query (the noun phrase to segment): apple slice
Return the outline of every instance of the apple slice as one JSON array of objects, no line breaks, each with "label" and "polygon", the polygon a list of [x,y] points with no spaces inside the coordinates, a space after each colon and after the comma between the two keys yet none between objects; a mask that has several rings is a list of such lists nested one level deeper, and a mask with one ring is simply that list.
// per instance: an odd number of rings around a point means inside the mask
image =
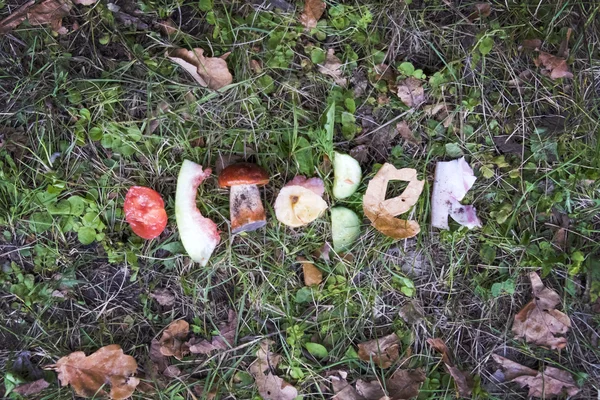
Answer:
[{"label": "apple slice", "polygon": [[349,155],[335,152],[333,160],[334,179],[333,188],[333,196],[338,199],[343,199],[352,195],[357,189],[360,183],[362,176],[362,171],[358,161]]},{"label": "apple slice", "polygon": [[344,207],[337,206],[332,208],[331,209],[331,219],[332,223],[331,227],[333,247],[335,251],[344,251],[351,247],[352,245],[360,235],[361,225],[361,221],[354,211]]},{"label": "apple slice", "polygon": [[180,233],[181,242],[191,259],[203,266],[206,265],[212,253],[219,242],[220,238],[216,224],[211,220],[202,216],[196,205],[197,188],[211,173],[211,169],[203,170],[202,166],[188,160],[184,160],[181,167],[178,177],[175,201],[175,212],[177,225]]}]

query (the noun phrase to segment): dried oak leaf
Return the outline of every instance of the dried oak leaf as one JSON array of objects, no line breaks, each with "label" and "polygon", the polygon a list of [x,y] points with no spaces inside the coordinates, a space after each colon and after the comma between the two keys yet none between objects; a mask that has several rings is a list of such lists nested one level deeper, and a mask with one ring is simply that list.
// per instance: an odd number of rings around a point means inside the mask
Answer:
[{"label": "dried oak leaf", "polygon": [[186,344],[189,345],[189,351],[194,354],[208,354],[215,350],[226,350],[232,348],[234,343],[238,321],[237,313],[231,309],[228,314],[228,321],[220,328],[218,336],[213,337],[211,341],[205,339],[200,341],[196,339],[193,339]]},{"label": "dried oak leaf", "polygon": [[220,57],[205,57],[203,48],[194,48],[193,50],[181,49],[177,49],[168,53],[167,57],[172,61],[176,63],[186,70],[200,85],[215,90],[220,89],[232,83],[233,79],[232,75],[229,70],[225,60],[230,53],[226,53]]},{"label": "dried oak leaf", "polygon": [[399,357],[399,347],[400,341],[397,335],[394,333],[381,338],[372,340],[358,344],[358,355],[361,360],[369,362],[372,361],[381,368],[389,368]]},{"label": "dried oak leaf", "polygon": [[442,360],[448,373],[453,377],[457,387],[459,395],[462,397],[470,397],[471,395],[474,383],[471,376],[466,372],[459,369],[455,366],[450,356],[449,350],[443,341],[438,338],[431,338],[426,340],[432,347],[442,355]]},{"label": "dried oak leaf", "polygon": [[533,61],[537,67],[542,67],[542,74],[549,77],[554,80],[562,78],[573,78],[573,75],[570,71],[565,59],[561,57],[554,56],[548,53],[540,51],[538,57]]},{"label": "dried oak leaf", "polygon": [[120,346],[112,344],[101,348],[87,357],[84,352],[79,351],[62,358],[55,364],[46,368],[54,370],[58,373],[58,378],[63,386],[70,384],[78,395],[82,397],[91,397],[99,395],[108,395],[102,388],[110,385],[109,396],[115,400],[125,399],[131,396],[139,382],[138,378],[133,377],[137,369],[137,364],[134,358],[124,354]]},{"label": "dried oak leaf", "polygon": [[159,341],[154,339],[151,343],[149,354],[151,371],[150,374],[154,379],[157,379],[159,374],[161,374],[169,378],[173,378],[178,376],[181,374],[181,370],[177,367],[169,364],[169,360],[167,356],[163,355],[161,352],[161,346]]},{"label": "dried oak leaf", "polygon": [[397,89],[397,94],[400,99],[403,103],[409,107],[414,108],[418,107],[425,102],[426,98],[425,97],[424,90],[422,86],[422,81],[418,79],[413,77],[409,77],[399,82]]},{"label": "dried oak leaf", "polygon": [[260,348],[257,352],[257,358],[249,367],[250,374],[254,377],[260,396],[265,400],[293,400],[298,396],[298,392],[296,388],[281,378],[273,374],[271,371],[276,368],[280,360],[281,356],[270,351],[270,346],[273,342],[266,340],[260,343]]},{"label": "dried oak leaf", "polygon": [[325,62],[324,64],[319,64],[318,69],[322,74],[327,75],[333,77],[336,84],[340,86],[345,87],[347,83],[347,79],[343,76],[343,72],[341,68],[343,64],[339,58],[334,55],[334,49],[328,49]]},{"label": "dried oak leaf", "polygon": [[26,20],[33,26],[44,25],[49,24],[53,30],[61,34],[67,34],[66,29],[62,27],[62,18],[68,15],[72,7],[72,2],[64,0],[45,0],[38,4],[33,1],[28,2],[0,22],[0,34],[6,33],[14,29],[19,25]]},{"label": "dried oak leaf", "polygon": [[318,20],[322,17],[326,7],[326,3],[322,0],[305,0],[303,13],[299,16],[300,23],[308,30],[316,28]]},{"label": "dried oak leaf", "polygon": [[372,381],[368,382],[361,380],[357,381],[355,387],[351,386],[346,380],[347,375],[344,371],[339,371],[330,377],[335,400],[402,400],[414,398],[418,395],[421,384],[425,381],[426,375],[422,369],[406,370],[399,369],[389,378],[385,380],[385,387],[387,395],[379,381]]},{"label": "dried oak leaf", "polygon": [[493,358],[500,366],[504,375],[506,382],[513,382],[518,384],[522,387],[529,386],[529,397],[547,398],[564,395],[573,396],[577,394],[580,390],[569,372],[552,367],[547,367],[542,371],[537,371],[495,354],[492,354]]},{"label": "dried oak leaf", "polygon": [[516,315],[513,323],[512,330],[516,338],[520,338],[524,337],[527,342],[542,346],[547,346],[553,349],[563,349],[567,344],[567,338],[558,335],[565,335],[571,326],[570,320],[568,316],[555,308],[560,302],[560,296],[554,291],[544,286],[542,281],[537,273],[531,272],[529,276],[531,283],[534,298]]},{"label": "dried oak leaf", "polygon": [[22,396],[31,396],[39,393],[48,387],[49,383],[43,379],[38,379],[38,380],[17,386],[11,391],[18,394]]},{"label": "dried oak leaf", "polygon": [[187,337],[189,333],[189,324],[184,320],[175,320],[164,331],[160,340],[159,341],[161,354],[165,356],[173,356],[180,361],[189,351],[188,345],[186,343]]},{"label": "dried oak leaf", "polygon": [[318,285],[322,282],[323,277],[323,273],[312,263],[306,260],[306,258],[297,255],[296,260],[301,264],[302,264],[304,280],[305,286],[309,286]]},{"label": "dried oak leaf", "polygon": [[412,131],[408,125],[405,121],[401,121],[396,125],[396,129],[397,131],[404,140],[412,144],[416,145],[420,145],[421,141],[420,138],[418,138],[414,135]]},{"label": "dried oak leaf", "polygon": [[[372,223],[372,226],[382,233],[393,238],[398,239],[408,238],[416,236],[420,231],[420,225],[415,221],[402,220],[394,217],[400,214],[407,212],[418,200],[419,196],[423,190],[424,182],[417,179],[417,173],[415,169],[396,169],[393,165],[386,163],[381,168],[375,176],[369,183],[365,194],[363,198],[363,209],[366,215]],[[394,198],[386,200],[387,185],[390,180],[396,180],[407,181],[408,185],[402,194]]]}]

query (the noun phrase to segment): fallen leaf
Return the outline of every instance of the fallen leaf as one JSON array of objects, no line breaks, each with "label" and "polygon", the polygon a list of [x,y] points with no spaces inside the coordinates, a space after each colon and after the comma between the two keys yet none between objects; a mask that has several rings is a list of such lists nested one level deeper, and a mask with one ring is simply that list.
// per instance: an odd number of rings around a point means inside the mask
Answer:
[{"label": "fallen leaf", "polygon": [[6,18],[0,21],[0,34],[9,32],[26,20],[31,26],[50,25],[53,30],[61,34],[67,34],[66,29],[62,27],[62,18],[68,15],[72,7],[72,2],[63,0],[45,0],[38,4],[34,4],[34,1],[29,1]]},{"label": "fallen leaf", "polygon": [[424,106],[423,110],[426,115],[430,116],[435,117],[436,120],[440,121],[445,128],[447,128],[452,125],[454,118],[452,114],[452,109],[445,103],[439,103],[435,105],[430,105]]},{"label": "fallen leaf", "polygon": [[490,3],[478,3],[476,4],[475,5],[475,9],[471,15],[470,13],[469,18],[468,16],[469,21],[474,21],[478,19],[487,17],[491,15],[492,8]]},{"label": "fallen leaf", "polygon": [[444,229],[449,229],[448,220],[448,214],[458,223],[471,229],[475,227],[481,227],[481,223],[476,214],[476,209],[470,205],[462,205],[460,202],[474,183],[476,179],[471,168],[462,156],[460,159],[444,162],[438,162],[436,166],[432,196],[431,215],[431,223],[433,227]]},{"label": "fallen leaf", "polygon": [[562,41],[559,49],[557,53],[557,56],[563,58],[568,58],[570,52],[569,51],[569,44],[570,38],[572,34],[572,28],[568,28],[565,39]]},{"label": "fallen leaf", "polygon": [[420,145],[421,141],[420,138],[418,138],[414,135],[412,131],[408,125],[405,121],[401,121],[396,125],[396,129],[402,138],[406,141],[412,144],[416,145]]},{"label": "fallen leaf", "polygon": [[382,368],[389,368],[399,357],[399,347],[400,341],[397,335],[394,333],[381,338],[372,340],[358,344],[358,355],[361,360],[369,362],[372,360],[374,364]]},{"label": "fallen leaf", "polygon": [[[273,374],[271,370],[276,368],[280,360],[281,356],[270,351],[271,341],[266,340],[260,343],[260,348],[257,352],[257,358],[249,367],[249,371],[254,378],[260,395],[265,400],[293,400],[298,396],[298,392],[296,388],[281,378]],[[264,371],[268,371],[267,375]]]},{"label": "fallen leaf", "polygon": [[200,85],[215,90],[220,89],[232,83],[233,79],[225,60],[229,54],[228,52],[220,57],[205,57],[203,48],[194,48],[193,50],[179,49],[170,52],[167,56],[170,60],[176,63],[186,70]]},{"label": "fallen leaf", "polygon": [[150,292],[150,297],[156,300],[161,306],[169,308],[173,307],[175,303],[175,298],[173,294],[168,289],[164,288],[160,288],[151,293]]},{"label": "fallen leaf", "polygon": [[[369,183],[365,194],[363,198],[363,209],[373,226],[382,233],[396,239],[401,239],[416,236],[420,231],[420,225],[415,221],[408,221],[399,219],[393,217],[406,212],[418,201],[419,196],[423,190],[424,182],[417,179],[417,173],[415,169],[396,169],[393,165],[386,163],[381,168],[375,176]],[[402,194],[394,198],[386,200],[387,184],[392,180],[408,181],[408,185]]]},{"label": "fallen leaf", "polygon": [[308,30],[312,29],[317,27],[317,22],[322,16],[324,12],[326,7],[326,3],[322,0],[305,0],[303,13],[299,16],[300,23]]},{"label": "fallen leaf", "polygon": [[233,347],[235,339],[238,320],[236,311],[230,310],[228,314],[228,321],[220,328],[218,336],[213,337],[211,341],[205,340],[197,341],[195,338],[188,342],[190,352],[196,354],[208,354],[215,350],[227,350]]},{"label": "fallen leaf", "polygon": [[537,273],[531,272],[529,276],[531,282],[533,294],[533,298],[515,317],[512,329],[516,339],[524,337],[527,342],[542,346],[547,346],[553,349],[563,349],[567,344],[567,338],[558,335],[565,335],[571,326],[570,320],[568,316],[555,308],[560,302],[560,296],[554,291],[544,286],[542,281]]},{"label": "fallen leaf", "polygon": [[335,400],[403,400],[412,398],[418,396],[421,384],[426,380],[426,375],[422,369],[405,370],[399,369],[389,378],[385,380],[385,392],[382,386],[381,382],[376,380],[368,382],[362,380],[358,380],[354,387],[346,381],[347,373],[340,371],[330,377]]},{"label": "fallen leaf", "polygon": [[558,228],[554,234],[552,241],[553,244],[563,251],[567,250],[568,243],[567,241],[568,237],[568,233],[570,225],[570,220],[567,214],[561,212],[553,208],[552,210],[552,214],[555,221],[558,226]]},{"label": "fallen leaf", "polygon": [[473,389],[473,382],[472,378],[468,373],[457,368],[451,359],[449,351],[445,343],[440,338],[431,338],[426,340],[432,347],[442,355],[442,361],[445,365],[445,367],[449,374],[453,377],[461,397],[470,397]]},{"label": "fallen leaf", "polygon": [[570,71],[565,59],[560,57],[554,56],[548,53],[540,51],[538,57],[533,61],[537,67],[542,67],[541,71],[543,75],[548,76],[554,80],[562,78],[573,78],[573,75]]},{"label": "fallen leaf", "polygon": [[518,142],[516,137],[513,135],[503,135],[499,136],[495,136],[491,138],[501,154],[513,154],[521,156],[523,148],[522,143]]},{"label": "fallen leaf", "polygon": [[572,376],[569,372],[553,367],[547,367],[542,371],[536,371],[532,369],[500,356],[493,354],[493,358],[500,366],[507,382],[513,382],[518,384],[522,387],[529,386],[528,397],[549,398],[556,396],[575,396],[580,390],[577,386]]},{"label": "fallen leaf", "polygon": [[332,400],[366,400],[363,396],[359,394],[355,388],[346,381],[347,374],[342,371],[338,371],[339,376],[337,375],[332,375],[330,378],[334,395]]},{"label": "fallen leaf", "polygon": [[521,42],[521,46],[523,49],[532,50],[537,50],[541,47],[542,43],[543,42],[539,39],[526,39]]},{"label": "fallen leaf", "polygon": [[49,383],[43,379],[38,379],[38,380],[17,386],[13,390],[13,392],[18,394],[22,396],[31,396],[39,393],[48,387]]},{"label": "fallen leaf", "polygon": [[131,396],[139,383],[139,379],[133,376],[137,369],[137,364],[134,358],[124,354],[120,346],[114,344],[101,348],[87,357],[84,352],[79,351],[62,358],[56,364],[46,367],[56,371],[62,386],[71,385],[77,394],[82,397],[92,397],[100,395],[107,396],[106,392],[102,388],[110,385],[110,397],[115,400],[125,399]]},{"label": "fallen leaf", "polygon": [[416,301],[412,301],[407,303],[399,309],[399,316],[407,323],[411,325],[417,324],[423,320],[424,311],[420,304]]},{"label": "fallen leaf", "polygon": [[164,331],[160,340],[159,339],[160,347],[160,352],[165,356],[173,356],[180,361],[189,350],[189,349],[186,343],[187,337],[189,333],[189,324],[184,320],[175,320]]},{"label": "fallen leaf", "polygon": [[151,343],[149,355],[152,371],[150,375],[156,380],[158,374],[161,374],[167,377],[172,378],[179,376],[181,374],[181,370],[177,367],[169,364],[169,358],[163,355],[160,350],[161,346],[158,340],[153,339]]},{"label": "fallen leaf", "polygon": [[291,227],[298,227],[306,225],[318,218],[327,208],[327,204],[320,195],[315,192],[314,187],[308,188],[303,185],[286,185],[280,191],[275,201],[274,207],[277,219],[282,223]]},{"label": "fallen leaf", "polygon": [[379,64],[374,67],[374,77],[376,81],[382,80],[386,82],[389,90],[393,92],[395,91],[394,88],[396,85],[397,74],[394,69],[386,64]]},{"label": "fallen leaf", "polygon": [[0,21],[0,34],[4,34],[9,32],[13,30],[24,21],[27,19],[27,12],[29,8],[35,4],[35,0],[30,0],[24,4],[19,8],[4,19]]},{"label": "fallen leaf", "polygon": [[318,285],[322,282],[323,277],[323,273],[312,263],[308,261],[303,257],[297,255],[296,260],[302,264],[304,280],[305,286],[309,286]]},{"label": "fallen leaf", "polygon": [[260,60],[251,59],[249,62],[249,67],[255,74],[259,74],[261,73],[263,68]]},{"label": "fallen leaf", "polygon": [[422,86],[422,81],[418,79],[413,77],[409,77],[399,82],[397,89],[397,94],[400,99],[403,103],[409,107],[414,108],[418,107],[425,102],[426,98],[425,97],[424,90]]},{"label": "fallen leaf", "polygon": [[319,64],[318,69],[322,74],[327,75],[333,77],[336,84],[340,86],[345,87],[347,83],[347,79],[343,76],[343,72],[341,68],[343,64],[339,58],[334,55],[334,49],[328,49],[326,60],[324,64]]},{"label": "fallen leaf", "polygon": [[331,245],[327,242],[325,242],[322,246],[317,249],[313,251],[312,255],[316,258],[317,258],[321,259],[327,263],[331,263],[330,253],[332,249]]}]

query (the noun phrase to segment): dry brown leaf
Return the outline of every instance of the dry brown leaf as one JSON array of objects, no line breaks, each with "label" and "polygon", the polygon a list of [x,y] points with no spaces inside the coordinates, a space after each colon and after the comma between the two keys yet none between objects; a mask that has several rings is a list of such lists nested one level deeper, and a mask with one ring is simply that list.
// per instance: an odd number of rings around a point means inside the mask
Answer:
[{"label": "dry brown leaf", "polygon": [[35,4],[35,0],[30,0],[23,5],[18,9],[2,20],[0,22],[0,34],[4,34],[9,32],[13,30],[24,21],[27,17],[27,12],[29,8]]},{"label": "dry brown leaf", "polygon": [[452,125],[453,121],[452,108],[445,103],[439,103],[435,105],[430,105],[424,106],[423,110],[426,115],[430,116],[435,117],[436,120],[440,121],[445,128],[447,128]]},{"label": "dry brown leaf", "polygon": [[[271,352],[269,348],[273,342],[266,340],[260,343],[260,348],[257,352],[257,359],[250,365],[249,370],[250,374],[254,377],[259,393],[264,400],[293,400],[298,396],[298,392],[295,387],[285,381],[281,378],[273,374],[270,370],[275,369],[280,360],[281,356]],[[268,371],[266,375],[264,371]]]},{"label": "dry brown leaf", "polygon": [[260,60],[252,59],[249,62],[249,68],[256,74],[260,74],[262,71],[263,70],[262,63]]},{"label": "dry brown leaf", "polygon": [[492,8],[490,3],[478,3],[476,4],[475,5],[475,9],[471,15],[470,13],[469,18],[468,16],[469,21],[474,21],[478,19],[487,17],[491,15]]},{"label": "dry brown leaf", "polygon": [[308,30],[316,28],[318,20],[322,17],[326,7],[326,3],[322,0],[305,0],[304,10],[299,19],[301,24]]},{"label": "dry brown leaf", "polygon": [[551,367],[547,367],[542,371],[536,371],[532,369],[500,356],[493,354],[493,358],[500,366],[504,375],[506,382],[512,382],[517,383],[522,387],[529,386],[529,397],[548,398],[568,394],[568,396],[575,396],[580,390],[577,386],[571,374],[566,371]]},{"label": "dry brown leaf", "polygon": [[[369,182],[367,190],[363,198],[363,209],[373,226],[382,233],[393,238],[398,239],[407,238],[415,236],[420,232],[420,225],[415,221],[408,221],[395,218],[398,215],[407,212],[418,200],[419,196],[423,190],[424,182],[417,179],[417,174],[415,169],[396,169],[393,165],[386,163],[381,168],[372,180]],[[388,182],[392,180],[408,181],[408,185],[402,194],[392,199],[385,199],[386,195]]]},{"label": "dry brown leaf", "polygon": [[560,57],[554,56],[548,53],[540,51],[538,57],[533,61],[537,67],[542,67],[542,74],[549,77],[554,80],[562,78],[573,78],[573,75],[570,71],[565,59]]},{"label": "dry brown leaf", "polygon": [[139,382],[138,378],[133,377],[137,369],[137,364],[134,358],[124,354],[120,346],[114,344],[101,348],[87,357],[84,352],[79,351],[62,358],[55,364],[46,368],[54,370],[58,373],[58,377],[63,387],[70,384],[78,395],[84,397],[91,397],[99,395],[107,396],[106,392],[102,388],[110,385],[110,397],[115,400],[125,399],[131,396]]},{"label": "dry brown leaf", "polygon": [[186,70],[200,85],[215,90],[220,89],[232,83],[233,79],[225,60],[229,54],[228,52],[220,57],[204,57],[204,49],[196,48],[192,50],[177,49],[169,53],[167,56],[170,60],[176,63]]},{"label": "dry brown leaf", "polygon": [[96,0],[73,0],[73,3],[76,4],[85,6],[89,6],[94,4],[98,1]]},{"label": "dry brown leaf", "polygon": [[420,145],[421,141],[420,138],[418,138],[414,135],[412,131],[408,125],[405,121],[401,121],[396,125],[396,129],[402,138],[406,141],[412,144],[416,145]]},{"label": "dry brown leaf", "polygon": [[341,61],[338,57],[334,55],[334,49],[328,49],[326,60],[324,64],[319,64],[318,69],[322,74],[327,75],[333,77],[336,84],[345,88],[347,81],[345,77],[343,77],[343,72],[341,69],[342,65],[343,65]]},{"label": "dry brown leaf", "polygon": [[472,378],[468,373],[457,368],[451,359],[449,351],[445,343],[440,338],[431,338],[426,340],[432,347],[442,355],[442,360],[448,373],[453,377],[457,387],[459,395],[462,397],[470,397],[473,389],[473,382]]},{"label": "dry brown leaf", "polygon": [[543,42],[539,39],[526,39],[521,42],[521,47],[524,49],[534,51],[532,50],[537,50],[541,47],[542,43]]},{"label": "dry brown leaf", "polygon": [[557,53],[557,56],[563,58],[568,58],[570,52],[569,51],[569,44],[570,38],[572,34],[572,28],[568,28],[566,36],[561,43],[560,47]]},{"label": "dry brown leaf", "polygon": [[413,77],[409,77],[399,82],[397,89],[397,94],[400,99],[403,103],[409,107],[414,108],[418,107],[425,102],[426,98],[425,97],[424,90],[422,86],[422,81],[418,79]]},{"label": "dry brown leaf", "polygon": [[159,340],[160,346],[160,352],[165,356],[173,356],[180,361],[189,351],[186,341],[189,333],[189,324],[184,320],[176,320],[169,325],[163,333],[161,339]]},{"label": "dry brown leaf", "polygon": [[400,341],[397,335],[394,333],[381,338],[372,340],[358,344],[358,355],[361,360],[369,362],[372,361],[381,368],[389,368],[399,357],[399,347]]},{"label": "dry brown leaf", "polygon": [[374,71],[375,75],[374,77],[376,81],[382,80],[386,82],[389,90],[393,92],[396,85],[397,74],[394,69],[386,64],[379,64],[374,67]]},{"label": "dry brown leaf", "polygon": [[555,221],[559,228],[556,231],[553,237],[552,243],[561,250],[566,252],[568,244],[567,240],[568,238],[568,233],[570,225],[570,220],[567,214],[561,212],[556,209],[552,209],[552,214]]},{"label": "dry brown leaf", "polygon": [[173,294],[168,289],[164,288],[159,288],[150,293],[150,297],[156,300],[161,306],[172,308],[175,303],[175,298]]},{"label": "dry brown leaf", "polygon": [[72,7],[72,2],[65,0],[45,0],[36,5],[33,0],[26,3],[10,15],[0,22],[0,35],[11,31],[26,20],[33,26],[44,25],[48,24],[55,31],[61,34],[66,34],[67,30],[62,27],[62,18],[68,15]]},{"label": "dry brown leaf", "polygon": [[193,339],[188,343],[190,352],[196,354],[208,354],[215,350],[227,350],[233,347],[235,339],[237,325],[238,321],[236,311],[230,310],[228,314],[228,320],[219,331],[220,335],[212,338],[210,342],[206,339],[199,341]]},{"label": "dry brown leaf", "polygon": [[568,316],[555,308],[560,302],[560,297],[556,292],[548,288],[544,287],[543,283],[537,273],[531,272],[529,276],[531,283],[534,297],[515,317],[512,330],[516,338],[524,337],[527,342],[542,346],[547,346],[553,349],[563,349],[567,344],[567,338],[558,335],[565,335],[571,326],[570,320]]},{"label": "dry brown leaf", "polygon": [[322,282],[323,277],[323,273],[312,263],[308,261],[303,257],[297,255],[296,260],[302,264],[305,286],[309,286],[318,285]]},{"label": "dry brown leaf", "polygon": [[43,379],[38,379],[38,380],[17,386],[11,391],[22,396],[31,396],[39,393],[48,387],[49,383]]},{"label": "dry brown leaf", "polygon": [[332,388],[335,395],[332,399],[339,400],[378,400],[382,399],[389,400],[401,400],[410,399],[417,396],[421,385],[426,380],[426,375],[422,369],[406,370],[398,369],[390,378],[386,379],[385,384],[386,393],[383,388],[381,382],[376,380],[368,382],[361,380],[357,381],[355,387],[351,386],[346,380],[347,373],[338,370],[337,375],[331,376]]}]

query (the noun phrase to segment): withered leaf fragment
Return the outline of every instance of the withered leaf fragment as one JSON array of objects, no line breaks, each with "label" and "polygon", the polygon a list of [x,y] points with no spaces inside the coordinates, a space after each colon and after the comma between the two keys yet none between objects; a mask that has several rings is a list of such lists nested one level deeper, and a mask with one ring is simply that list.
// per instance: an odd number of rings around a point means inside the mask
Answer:
[{"label": "withered leaf fragment", "polygon": [[190,352],[196,354],[208,354],[215,350],[226,350],[232,348],[234,343],[238,321],[236,311],[230,310],[228,314],[228,319],[224,326],[220,328],[218,336],[213,337],[211,341],[206,340],[206,339],[198,341],[197,339],[193,339],[188,343]]},{"label": "withered leaf fragment", "polygon": [[572,396],[576,395],[580,390],[577,386],[571,374],[566,371],[556,368],[547,366],[543,371],[536,371],[499,355],[493,354],[493,358],[500,366],[504,375],[506,382],[518,383],[522,387],[529,386],[529,397],[546,398],[565,395]]},{"label": "withered leaf fragment", "polygon": [[573,75],[570,71],[565,59],[561,57],[555,56],[545,52],[540,51],[538,57],[533,61],[537,67],[542,67],[541,71],[543,75],[548,76],[554,80],[562,78],[573,78]]},{"label": "withered leaf fragment", "polygon": [[414,145],[420,145],[421,141],[420,138],[417,138],[412,131],[408,125],[405,121],[401,121],[396,125],[396,129],[402,138],[404,140]]},{"label": "withered leaf fragment", "polygon": [[567,339],[561,335],[566,334],[571,326],[570,320],[568,316],[555,308],[560,302],[560,296],[554,291],[544,286],[538,274],[532,271],[529,276],[531,282],[533,294],[533,299],[516,315],[513,323],[512,330],[516,338],[520,338],[524,337],[527,342],[542,346],[547,346],[553,349],[563,349],[567,344]]},{"label": "withered leaf fragment", "polygon": [[186,343],[189,332],[189,324],[184,320],[175,320],[165,329],[159,342],[160,346],[160,352],[165,356],[173,356],[177,359],[180,360],[190,351]]},{"label": "withered leaf fragment", "polygon": [[330,377],[335,400],[402,400],[411,399],[417,396],[421,385],[426,379],[425,372],[421,369],[417,369],[407,370],[399,369],[389,378],[385,380],[385,392],[381,382],[376,380],[368,382],[362,380],[358,380],[353,388],[346,380],[347,374],[342,371],[338,371]]},{"label": "withered leaf fragment", "polygon": [[492,8],[490,3],[478,3],[476,4],[475,5],[475,9],[471,15],[470,13],[469,18],[468,16],[469,21],[474,21],[478,19],[487,17],[491,15]]},{"label": "withered leaf fragment", "polygon": [[422,81],[418,79],[413,77],[409,77],[399,82],[397,89],[397,94],[401,101],[407,106],[412,108],[416,108],[425,102],[426,98],[425,97],[424,90],[422,86]]},{"label": "withered leaf fragment", "polygon": [[432,347],[442,355],[442,360],[448,373],[454,378],[460,397],[470,397],[473,389],[473,381],[471,376],[466,372],[461,370],[455,366],[452,360],[448,349],[445,343],[440,338],[431,338],[426,340]]},{"label": "withered leaf fragment", "polygon": [[325,63],[317,65],[320,73],[333,77],[336,84],[340,86],[345,87],[347,83],[347,79],[343,76],[343,72],[341,68],[343,64],[339,58],[334,55],[334,50],[330,48],[327,53]]},{"label": "withered leaf fragment", "polygon": [[[417,180],[417,173],[415,169],[404,168],[402,169],[396,169],[393,165],[386,163],[381,168],[375,176],[369,183],[365,194],[363,198],[363,209],[366,215],[372,223],[372,226],[382,233],[393,238],[398,239],[408,238],[416,236],[420,231],[420,225],[415,221],[397,219],[396,216],[406,212],[416,203],[423,189],[424,181]],[[394,198],[386,200],[387,184],[392,180],[408,181],[408,185],[402,194]]]},{"label": "withered leaf fragment", "polygon": [[299,19],[301,24],[308,30],[316,28],[318,20],[322,17],[326,7],[326,3],[322,0],[305,0],[304,6],[304,10]]},{"label": "withered leaf fragment", "polygon": [[33,26],[44,25],[48,24],[55,31],[61,34],[66,34],[66,29],[62,27],[62,18],[68,15],[72,7],[72,3],[67,0],[45,0],[36,5],[33,0],[26,3],[10,15],[0,22],[0,34],[4,34],[13,30],[26,20]]},{"label": "withered leaf fragment", "polygon": [[271,372],[276,368],[281,358],[281,356],[270,351],[271,341],[265,340],[260,344],[260,348],[257,352],[257,359],[250,365],[249,370],[250,374],[254,377],[259,393],[264,400],[293,400],[298,396],[298,392],[296,388]]},{"label": "withered leaf fragment", "polygon": [[297,255],[296,259],[302,266],[305,286],[309,286],[318,285],[322,282],[323,277],[323,273],[312,263],[306,260],[306,258]]},{"label": "withered leaf fragment", "polygon": [[63,386],[70,384],[78,395],[82,397],[104,396],[108,395],[104,389],[110,388],[109,397],[115,400],[125,399],[130,397],[139,383],[139,379],[133,376],[137,369],[137,364],[134,358],[124,354],[119,345],[114,344],[101,348],[87,357],[84,352],[79,351],[62,358],[55,364],[46,368],[54,370],[58,373],[58,378]]},{"label": "withered leaf fragment", "polygon": [[193,50],[181,49],[177,49],[172,51],[167,55],[170,60],[176,63],[186,70],[201,86],[208,87],[213,90],[217,90],[232,83],[233,79],[232,75],[229,70],[225,60],[229,54],[228,52],[220,57],[205,57],[203,48],[194,48]]},{"label": "withered leaf fragment", "polygon": [[389,368],[399,357],[399,347],[400,341],[397,335],[394,333],[381,338],[372,340],[358,344],[358,355],[361,360],[369,362],[373,360],[374,364],[382,368]]},{"label": "withered leaf fragment", "polygon": [[38,380],[17,386],[13,390],[13,392],[25,397],[34,395],[39,393],[48,387],[49,383],[43,379],[38,379]]}]

